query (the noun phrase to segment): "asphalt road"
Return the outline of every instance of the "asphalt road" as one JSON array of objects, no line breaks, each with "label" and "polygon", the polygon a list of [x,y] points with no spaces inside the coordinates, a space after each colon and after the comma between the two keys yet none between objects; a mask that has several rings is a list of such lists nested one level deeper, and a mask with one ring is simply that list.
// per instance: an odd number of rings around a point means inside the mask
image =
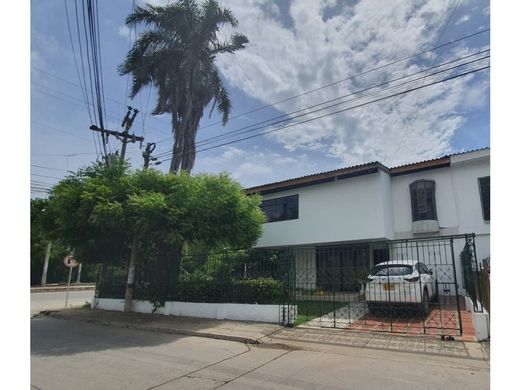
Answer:
[{"label": "asphalt road", "polygon": [[[31,315],[36,314],[43,310],[48,310],[63,309],[65,304],[66,295],[66,291],[61,292],[45,292],[31,293]],[[69,291],[68,307],[75,306],[80,306],[87,302],[91,303],[94,296],[94,291]]]},{"label": "asphalt road", "polygon": [[264,345],[257,346],[227,341],[107,327],[74,321],[38,316],[31,319],[31,383],[33,389],[129,389],[149,390],[184,389],[382,389],[469,389],[474,390],[489,389],[489,367],[483,362],[477,362],[468,359],[448,360],[438,357],[410,354],[387,354],[383,357],[378,357],[377,352],[371,357],[352,349],[345,349],[345,354],[322,351],[290,350]]}]

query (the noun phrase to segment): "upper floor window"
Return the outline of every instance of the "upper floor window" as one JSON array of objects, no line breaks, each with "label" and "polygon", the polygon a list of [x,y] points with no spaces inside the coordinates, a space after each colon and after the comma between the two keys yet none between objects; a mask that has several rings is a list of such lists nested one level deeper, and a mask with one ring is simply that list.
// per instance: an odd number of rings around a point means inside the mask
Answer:
[{"label": "upper floor window", "polygon": [[483,217],[485,221],[490,221],[490,176],[484,177],[478,178],[479,187],[481,203]]},{"label": "upper floor window", "polygon": [[413,221],[432,220],[437,220],[435,198],[435,182],[432,180],[418,180],[410,184],[410,189],[412,212],[412,217]]},{"label": "upper floor window", "polygon": [[261,209],[265,214],[267,218],[267,222],[273,222],[287,220],[298,219],[298,195],[293,195],[274,199],[263,200],[261,204]]}]

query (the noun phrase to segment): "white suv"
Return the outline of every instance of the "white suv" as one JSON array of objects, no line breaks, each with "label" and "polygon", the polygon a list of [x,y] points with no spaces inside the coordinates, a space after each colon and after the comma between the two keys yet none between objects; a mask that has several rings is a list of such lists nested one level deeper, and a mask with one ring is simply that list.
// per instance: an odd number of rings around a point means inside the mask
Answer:
[{"label": "white suv", "polygon": [[395,260],[383,262],[378,264],[371,270],[366,287],[365,298],[369,310],[372,311],[380,307],[384,307],[402,305],[420,305],[423,315],[427,315],[429,311],[429,302],[437,296],[437,286],[435,278],[432,271],[423,263],[416,260]]}]

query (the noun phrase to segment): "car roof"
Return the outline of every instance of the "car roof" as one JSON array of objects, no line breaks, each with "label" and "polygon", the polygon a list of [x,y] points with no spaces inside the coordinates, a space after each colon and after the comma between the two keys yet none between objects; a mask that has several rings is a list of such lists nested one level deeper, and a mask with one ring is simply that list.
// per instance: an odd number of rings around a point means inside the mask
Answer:
[{"label": "car roof", "polygon": [[396,265],[407,265],[412,266],[419,262],[418,260],[389,260],[391,261],[387,261],[376,264],[376,266]]}]

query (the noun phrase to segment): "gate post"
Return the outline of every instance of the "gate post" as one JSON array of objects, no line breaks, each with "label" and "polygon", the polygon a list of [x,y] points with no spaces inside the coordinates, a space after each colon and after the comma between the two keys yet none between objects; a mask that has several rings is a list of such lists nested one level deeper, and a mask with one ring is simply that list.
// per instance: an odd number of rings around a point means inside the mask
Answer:
[{"label": "gate post", "polygon": [[477,282],[478,288],[477,299],[476,297],[477,302],[474,303],[476,307],[479,311],[483,312],[482,297],[482,292],[480,280],[480,273],[476,252],[475,237],[475,233],[472,233],[471,237],[472,245],[471,244],[475,268],[474,276]]},{"label": "gate post", "polygon": [[460,299],[458,291],[458,284],[457,280],[455,258],[453,244],[453,237],[450,237],[450,241],[451,253],[453,268],[454,280],[456,297],[457,307],[458,318],[459,322],[460,334],[461,336],[463,333],[463,328],[461,314],[460,303],[459,299]]}]

